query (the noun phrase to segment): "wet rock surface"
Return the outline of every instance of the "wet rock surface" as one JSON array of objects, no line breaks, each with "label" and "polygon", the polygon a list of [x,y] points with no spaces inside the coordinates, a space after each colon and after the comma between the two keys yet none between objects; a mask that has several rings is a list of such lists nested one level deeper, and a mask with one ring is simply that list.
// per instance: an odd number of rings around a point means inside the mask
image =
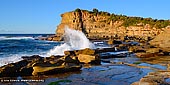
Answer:
[{"label": "wet rock surface", "polygon": [[[85,85],[83,84],[94,85],[129,85],[139,80],[143,77],[147,75],[150,72],[154,72],[152,71],[167,69],[160,66],[151,66],[153,65],[151,64],[147,64],[141,61],[139,60],[141,59],[131,56],[133,57],[119,58],[114,58],[106,59],[102,59],[102,61],[108,61],[108,63],[104,62],[101,62],[101,65],[96,65],[84,64],[80,71],[71,72],[54,75],[47,75],[45,76],[41,75],[38,77],[23,77],[23,79],[42,79],[45,81],[43,82],[24,82],[30,85],[34,84],[37,85],[46,85],[52,82],[59,81],[63,80],[61,81],[68,80],[72,82],[60,82],[60,84],[65,85],[65,84],[72,85]],[[17,82],[12,82],[15,84],[17,84]],[[136,62],[141,62],[137,64]],[[158,69],[152,69],[154,68],[158,68]],[[159,68],[157,67],[161,67]],[[3,84],[5,84],[4,82]]]},{"label": "wet rock surface", "polygon": [[[24,79],[41,79],[45,81],[41,82],[23,82],[24,84],[22,85],[27,85],[25,84],[32,85],[46,85],[52,82],[59,81],[63,80],[61,81],[68,80],[72,82],[60,82],[60,84],[77,85],[81,85],[85,84],[92,85],[128,85],[132,84],[133,85],[150,84],[156,85],[161,83],[162,84],[168,85],[169,73],[169,72],[167,69],[168,66],[166,66],[169,61],[166,60],[169,59],[169,56],[164,56],[164,58],[160,57],[155,58],[150,61],[149,58],[145,59],[136,58],[133,53],[128,57],[122,58],[118,58],[100,59],[102,60],[101,65],[96,65],[84,64],[80,71],[77,71],[64,73],[52,75],[47,75],[45,76],[41,75],[38,77],[21,77]],[[8,82],[4,83],[1,82],[0,84],[4,85],[9,84],[15,84],[13,85],[21,84],[21,82]],[[139,82],[135,82],[138,81],[140,81]],[[157,81],[156,82],[156,83],[153,82]]]}]

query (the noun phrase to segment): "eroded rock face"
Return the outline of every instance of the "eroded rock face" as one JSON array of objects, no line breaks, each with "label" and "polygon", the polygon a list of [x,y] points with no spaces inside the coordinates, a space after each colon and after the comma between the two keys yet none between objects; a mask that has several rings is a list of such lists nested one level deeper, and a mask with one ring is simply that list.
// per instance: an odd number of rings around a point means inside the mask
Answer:
[{"label": "eroded rock face", "polygon": [[[110,20],[111,15],[107,14],[104,15],[99,13],[97,14],[92,13],[86,10],[82,10],[78,11],[75,11],[67,12],[63,14],[61,14],[62,19],[60,24],[57,26],[56,35],[58,36],[62,36],[63,35],[65,26],[67,26],[70,28],[81,31],[86,34],[87,37],[91,39],[106,39],[117,36],[123,37],[127,35],[128,36],[136,36],[143,37],[147,39],[147,37],[154,37],[160,33],[161,33],[163,28],[156,29],[158,28],[153,27],[149,24],[138,23],[136,26],[130,26],[126,27],[123,25],[122,25],[124,21],[122,20],[116,21]],[[57,36],[56,39],[54,38],[52,39],[56,40],[59,38]]]},{"label": "eroded rock face", "polygon": [[157,36],[151,41],[149,43],[154,46],[157,47],[158,47],[164,52],[169,52],[170,54],[170,28],[167,29],[163,31],[165,32],[163,32]]}]

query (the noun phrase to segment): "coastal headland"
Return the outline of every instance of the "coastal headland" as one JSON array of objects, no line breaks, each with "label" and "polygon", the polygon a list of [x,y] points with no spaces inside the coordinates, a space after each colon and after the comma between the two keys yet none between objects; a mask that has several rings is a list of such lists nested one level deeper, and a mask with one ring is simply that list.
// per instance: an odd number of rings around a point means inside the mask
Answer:
[{"label": "coastal headland", "polygon": [[94,8],[92,11],[84,10],[78,8],[73,11],[68,12],[61,14],[61,20],[60,24],[56,27],[56,37],[47,39],[56,41],[60,40],[64,32],[65,25],[66,26],[68,26],[70,28],[81,31],[86,34],[86,36],[90,39],[105,39],[112,38],[116,36],[122,38],[123,38],[126,36],[140,38],[146,39],[149,38],[153,38],[157,35],[161,33],[166,29],[170,28],[170,21],[168,20],[160,20],[156,19],[139,17],[133,16],[119,15],[112,13],[102,11],[98,11],[100,10]]}]

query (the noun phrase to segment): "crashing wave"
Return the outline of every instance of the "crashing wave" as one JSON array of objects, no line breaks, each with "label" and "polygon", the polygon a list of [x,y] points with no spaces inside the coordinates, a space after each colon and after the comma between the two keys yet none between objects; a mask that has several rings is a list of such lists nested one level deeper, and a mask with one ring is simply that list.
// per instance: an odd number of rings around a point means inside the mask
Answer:
[{"label": "crashing wave", "polygon": [[95,47],[87,38],[84,33],[83,33],[80,31],[69,29],[67,26],[65,29],[64,38],[64,42],[66,43],[59,45],[61,46],[56,46],[47,53],[47,56],[56,55],[64,55],[64,51],[71,50],[78,50],[88,48],[94,49]]}]

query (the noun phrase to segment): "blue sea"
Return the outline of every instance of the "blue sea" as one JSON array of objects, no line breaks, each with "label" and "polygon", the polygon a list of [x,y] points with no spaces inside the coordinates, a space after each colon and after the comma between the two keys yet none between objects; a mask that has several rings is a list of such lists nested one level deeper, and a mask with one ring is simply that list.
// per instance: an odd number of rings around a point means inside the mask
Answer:
[{"label": "blue sea", "polygon": [[38,38],[42,37],[46,37],[54,34],[0,34],[0,66],[10,63],[13,63],[22,60],[22,58],[20,57],[24,56],[39,55],[43,57],[48,57],[52,55],[64,55],[64,51],[69,50],[76,50],[88,48],[94,49],[99,48],[110,47],[104,42],[93,42],[93,43],[88,40],[85,35],[81,32],[69,29],[65,29],[65,42],[48,41],[42,40],[38,40]]},{"label": "blue sea", "polygon": [[37,40],[37,38],[42,37],[44,37],[52,35],[53,34],[0,34],[0,66],[13,62],[15,62],[21,60],[21,56],[27,56],[36,55],[40,55],[44,57],[48,57],[45,55],[52,49],[56,46],[60,45],[62,43],[58,42],[50,41],[41,40]]}]

